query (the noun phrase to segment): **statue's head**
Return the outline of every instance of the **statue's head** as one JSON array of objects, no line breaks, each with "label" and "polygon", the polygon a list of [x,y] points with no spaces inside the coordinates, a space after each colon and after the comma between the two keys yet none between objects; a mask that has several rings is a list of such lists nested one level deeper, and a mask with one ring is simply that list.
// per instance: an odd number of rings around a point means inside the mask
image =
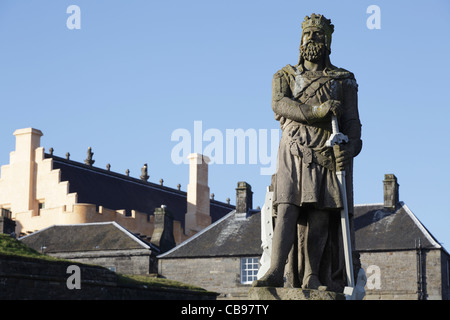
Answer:
[{"label": "statue's head", "polygon": [[331,52],[331,42],[332,34],[334,30],[334,26],[329,19],[327,19],[322,15],[313,13],[310,18],[307,15],[302,23],[302,33],[300,49],[301,58],[312,62],[316,62],[324,57],[325,53],[328,56]]}]

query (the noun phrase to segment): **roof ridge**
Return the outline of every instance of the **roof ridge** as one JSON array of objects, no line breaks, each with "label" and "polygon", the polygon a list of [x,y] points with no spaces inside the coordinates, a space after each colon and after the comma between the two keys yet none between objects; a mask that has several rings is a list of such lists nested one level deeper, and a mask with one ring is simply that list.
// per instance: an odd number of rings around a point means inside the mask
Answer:
[{"label": "roof ridge", "polygon": [[162,186],[152,182],[147,181],[143,181],[137,178],[124,175],[120,173],[103,169],[102,168],[89,166],[82,163],[54,156],[51,156],[52,160],[58,162],[64,163],[67,165],[79,168],[84,170],[91,171],[107,176],[117,178],[128,182],[132,182],[139,185],[147,186],[152,188],[161,190],[162,189],[170,189],[166,191],[171,191],[178,194],[185,194],[188,192],[179,190],[166,186]]},{"label": "roof ridge", "polygon": [[354,204],[354,207],[371,206],[382,206],[385,204],[383,203],[368,203],[366,204]]},{"label": "roof ridge", "polygon": [[442,248],[442,247],[428,230],[421,222],[417,217],[409,208],[403,201],[399,201],[402,208],[404,208],[405,211],[422,233],[433,246],[434,248],[438,248],[438,249]]},{"label": "roof ridge", "polygon": [[159,251],[160,251],[160,249],[150,243],[148,244],[139,238],[138,236],[119,224],[114,221],[110,222],[116,226],[116,227],[122,231],[129,237],[133,240],[137,242],[139,244],[144,246],[145,248],[150,249],[155,249]]},{"label": "roof ridge", "polygon": [[150,243],[146,243],[133,233],[115,221],[106,221],[104,222],[93,222],[89,223],[69,224],[55,224],[37,231],[23,237],[21,237],[17,240],[22,240],[30,236],[33,236],[44,231],[48,230],[52,228],[67,227],[73,228],[74,227],[82,227],[100,225],[111,225],[120,231],[126,236],[138,244],[142,247],[146,249],[156,250],[159,251],[159,248]]},{"label": "roof ridge", "polygon": [[[54,155],[46,154],[47,158],[49,158],[57,162],[66,164],[66,165],[93,172],[109,177],[120,179],[123,181],[130,182],[142,186],[151,188],[151,189],[163,191],[177,195],[187,196],[187,191],[180,190],[167,186],[162,185],[152,182],[148,181],[144,181],[140,179],[122,174],[114,171],[109,171],[103,168],[90,166],[73,160],[67,159],[60,157]],[[217,200],[210,199],[210,203],[214,205],[219,206],[226,208],[233,208],[236,206]]]},{"label": "roof ridge", "polygon": [[211,224],[197,233],[193,236],[184,241],[170,250],[162,254],[157,256],[157,258],[163,258],[173,252],[179,249],[192,241],[219,224],[224,221],[233,214],[236,213],[236,210],[232,210],[232,211],[222,217],[215,222]]}]

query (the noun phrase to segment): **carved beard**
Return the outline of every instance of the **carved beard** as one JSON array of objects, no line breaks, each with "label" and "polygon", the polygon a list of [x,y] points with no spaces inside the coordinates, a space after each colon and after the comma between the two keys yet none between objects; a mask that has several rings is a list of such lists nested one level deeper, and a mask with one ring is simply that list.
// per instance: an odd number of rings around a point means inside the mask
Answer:
[{"label": "carved beard", "polygon": [[312,62],[318,62],[324,56],[325,52],[325,44],[321,43],[312,42],[311,41],[307,43],[300,46],[301,56],[306,60]]}]

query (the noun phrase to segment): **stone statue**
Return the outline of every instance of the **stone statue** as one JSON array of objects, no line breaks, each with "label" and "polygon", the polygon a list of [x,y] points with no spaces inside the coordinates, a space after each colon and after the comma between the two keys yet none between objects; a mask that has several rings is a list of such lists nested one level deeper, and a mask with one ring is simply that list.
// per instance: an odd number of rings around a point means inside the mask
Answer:
[{"label": "stone statue", "polygon": [[[277,171],[272,180],[274,226],[270,262],[270,268],[263,276],[254,282],[253,287],[300,287],[306,289],[316,289],[320,288],[341,293],[346,285],[345,269],[342,246],[342,235],[340,225],[340,213],[343,203],[335,171],[345,170],[346,174],[347,198],[352,242],[354,247],[353,212],[353,159],[362,149],[361,130],[357,104],[357,84],[352,72],[331,65],[329,56],[331,52],[331,38],[334,28],[330,20],[321,15],[313,14],[302,22],[302,31],[299,62],[296,66],[288,65],[275,73],[272,83],[272,108],[275,114],[275,119],[280,122],[282,133],[278,154]],[[348,137],[348,143],[327,148],[326,143],[332,133],[331,116],[337,116],[340,131]],[[353,262],[355,275],[360,270],[359,258],[354,254]]]}]

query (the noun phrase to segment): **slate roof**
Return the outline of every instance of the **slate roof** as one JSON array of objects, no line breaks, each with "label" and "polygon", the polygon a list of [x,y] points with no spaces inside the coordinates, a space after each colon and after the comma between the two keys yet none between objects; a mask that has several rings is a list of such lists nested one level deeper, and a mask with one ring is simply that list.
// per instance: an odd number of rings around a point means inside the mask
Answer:
[{"label": "slate roof", "polygon": [[[114,210],[125,210],[127,215],[131,215],[131,210],[135,210],[143,213],[154,214],[154,209],[165,205],[174,217],[175,220],[180,221],[184,229],[184,219],[187,209],[187,193],[182,191],[110,171],[69,160],[52,155],[46,154],[46,158],[53,158],[53,169],[61,169],[61,181],[69,181],[69,193],[77,193],[78,197],[78,203],[88,203]],[[210,200],[210,213],[213,223],[233,210],[235,206],[214,200]]]},{"label": "slate roof", "polygon": [[146,249],[159,252],[157,248],[150,244],[143,241],[133,234],[115,222],[102,222],[98,223],[90,223],[70,225],[54,225],[18,239],[28,246],[40,252],[44,245],[46,253],[77,252],[115,250]]},{"label": "slate roof", "polygon": [[[382,251],[411,250],[416,248],[416,240],[421,239],[421,248],[434,249],[441,249],[442,247],[405,204],[400,202],[396,210],[392,212],[384,208],[383,204],[355,205],[355,249],[360,252],[369,251]],[[236,212],[229,214],[171,250],[157,257],[162,259],[225,256],[258,256],[262,254],[261,241],[261,213],[255,213],[247,219],[242,220],[236,219]]]},{"label": "slate roof", "polygon": [[399,202],[395,211],[391,211],[384,208],[383,204],[361,205],[355,205],[354,211],[355,211],[354,225],[356,234],[355,239],[355,249],[359,251],[392,250],[402,250],[415,249],[419,238],[421,243],[422,248],[434,249],[443,248],[412,212],[403,202]]},{"label": "slate roof", "polygon": [[259,212],[252,214],[247,218],[245,213],[241,214],[234,211],[209,226],[171,250],[163,254],[158,256],[158,258],[191,258],[198,257],[229,256],[257,256],[262,254],[261,241],[261,229],[260,225],[261,221],[261,216]]}]

